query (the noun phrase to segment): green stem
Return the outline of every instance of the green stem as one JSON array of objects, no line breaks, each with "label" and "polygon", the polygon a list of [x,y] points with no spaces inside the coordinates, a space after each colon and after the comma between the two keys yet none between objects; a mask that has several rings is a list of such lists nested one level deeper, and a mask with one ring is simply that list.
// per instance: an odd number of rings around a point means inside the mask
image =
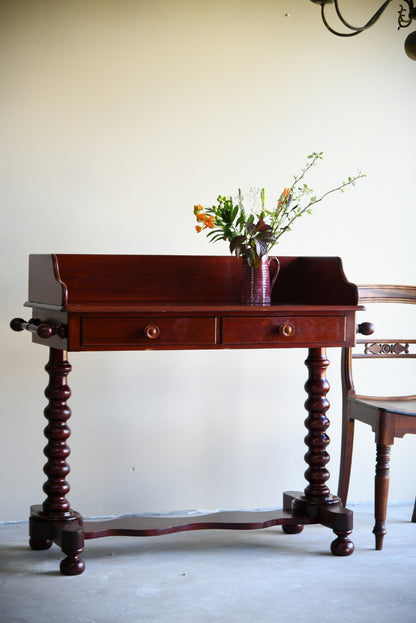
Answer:
[{"label": "green stem", "polygon": [[312,206],[321,201],[330,194],[341,190],[349,185],[354,184],[356,180],[366,176],[364,174],[360,174],[355,177],[350,179],[348,182],[344,182],[337,187],[324,193],[320,198],[314,200],[309,202],[299,213],[293,214],[290,218],[290,211],[286,214],[289,218],[287,223],[284,228],[278,233],[276,233],[276,242],[281,236],[296,219],[301,216],[311,208]]}]

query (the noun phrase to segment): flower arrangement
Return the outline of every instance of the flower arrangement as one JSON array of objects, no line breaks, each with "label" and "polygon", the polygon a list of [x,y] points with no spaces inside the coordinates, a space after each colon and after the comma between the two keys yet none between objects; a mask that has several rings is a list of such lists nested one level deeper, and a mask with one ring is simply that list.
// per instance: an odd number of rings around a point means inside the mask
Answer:
[{"label": "flower arrangement", "polygon": [[[267,210],[265,202],[265,190],[251,189],[250,196],[252,207],[248,212],[245,206],[245,199],[240,189],[236,198],[219,195],[217,199],[217,204],[205,209],[202,205],[194,205],[194,212],[197,222],[195,228],[198,233],[209,229],[207,236],[212,243],[221,240],[228,241],[231,254],[243,257],[251,267],[257,268],[261,261],[261,257],[267,254],[285,232],[290,231],[295,220],[303,215],[312,213],[312,206],[321,201],[329,194],[338,191],[343,192],[346,186],[354,185],[358,179],[366,176],[360,172],[355,176],[348,179],[319,197],[312,196],[313,190],[305,183],[304,179],[307,173],[323,156],[322,152],[313,152],[308,158],[308,162],[298,175],[294,175],[294,180],[290,188],[284,188],[274,208]],[[306,201],[301,201],[306,197]]]}]

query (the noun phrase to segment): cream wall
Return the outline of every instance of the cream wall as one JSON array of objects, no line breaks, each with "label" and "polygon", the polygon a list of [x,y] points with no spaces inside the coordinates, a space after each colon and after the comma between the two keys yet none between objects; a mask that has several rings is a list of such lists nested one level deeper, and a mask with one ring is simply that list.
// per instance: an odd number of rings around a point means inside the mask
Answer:
[{"label": "cream wall", "polygon": [[[310,181],[323,190],[361,168],[368,176],[357,187],[320,205],[312,217],[305,217],[276,249],[280,255],[340,255],[350,281],[415,283],[414,103],[416,96],[416,65],[402,51],[406,32],[396,30],[396,6],[389,7],[379,24],[360,37],[344,40],[327,34],[320,21],[319,8],[306,0],[67,0],[3,0],[0,5],[1,163],[1,338],[2,431],[0,443],[1,502],[0,521],[27,518],[29,504],[43,501],[43,420],[46,349],[32,345],[27,334],[14,334],[7,328],[11,317],[24,315],[29,252],[227,254],[227,246],[212,246],[194,232],[193,204],[213,202],[218,193],[234,193],[238,187],[265,186],[276,197],[313,150],[322,150],[326,157]],[[282,490],[303,488],[305,351],[72,354],[72,391],[70,504],[88,516],[153,510],[280,505]],[[353,501],[372,499],[373,443],[371,433],[362,427],[350,493]],[[414,495],[414,480],[406,475],[414,456],[414,437],[397,440],[390,500],[410,500]],[[337,350],[329,350],[331,383],[331,488],[336,489],[339,440],[339,370]],[[350,20],[365,21],[380,1],[362,2],[350,1]]]}]

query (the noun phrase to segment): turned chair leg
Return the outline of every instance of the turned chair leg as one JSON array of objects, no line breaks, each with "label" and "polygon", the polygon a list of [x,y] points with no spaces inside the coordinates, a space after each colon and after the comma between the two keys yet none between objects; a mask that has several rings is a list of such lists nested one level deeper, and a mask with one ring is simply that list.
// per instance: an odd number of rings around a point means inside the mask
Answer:
[{"label": "turned chair leg", "polygon": [[416,499],[415,497],[415,502],[413,510],[412,518],[411,521],[415,523],[416,523]]},{"label": "turned chair leg", "polygon": [[354,429],[355,421],[350,418],[345,418],[343,422],[342,438],[341,443],[341,454],[339,478],[338,489],[338,497],[340,497],[342,505],[346,506],[349,487],[351,469],[354,435]]},{"label": "turned chair leg", "polygon": [[375,508],[374,510],[375,524],[373,531],[375,535],[376,550],[382,550],[384,537],[387,531],[386,526],[387,507],[390,475],[390,455],[391,447],[383,444],[377,444],[376,472],[375,475]]}]

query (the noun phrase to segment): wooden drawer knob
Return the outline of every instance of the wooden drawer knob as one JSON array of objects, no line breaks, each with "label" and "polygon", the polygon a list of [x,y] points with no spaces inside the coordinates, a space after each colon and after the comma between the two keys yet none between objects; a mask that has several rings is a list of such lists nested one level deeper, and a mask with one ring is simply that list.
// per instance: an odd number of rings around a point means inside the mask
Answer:
[{"label": "wooden drawer knob", "polygon": [[157,339],[160,334],[160,329],[157,325],[149,324],[144,329],[144,336],[150,339]]},{"label": "wooden drawer knob", "polygon": [[375,330],[375,328],[373,324],[369,322],[364,322],[362,323],[357,325],[357,333],[368,336],[369,335],[373,334]]},{"label": "wooden drawer knob", "polygon": [[284,323],[279,326],[279,334],[285,337],[290,337],[294,335],[295,331],[295,329],[293,325],[289,323]]}]

